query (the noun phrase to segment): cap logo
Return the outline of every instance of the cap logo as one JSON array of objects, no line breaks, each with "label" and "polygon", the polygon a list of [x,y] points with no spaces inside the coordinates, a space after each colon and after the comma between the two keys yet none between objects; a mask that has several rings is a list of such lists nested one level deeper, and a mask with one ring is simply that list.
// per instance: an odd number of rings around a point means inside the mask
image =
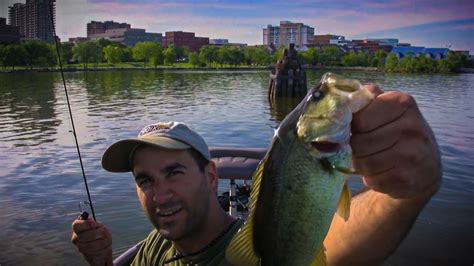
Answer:
[{"label": "cap logo", "polygon": [[157,123],[159,124],[155,124],[149,125],[143,128],[138,135],[138,137],[140,137],[144,135],[148,134],[151,132],[163,130],[167,129],[171,129],[170,128],[169,124],[161,123]]}]

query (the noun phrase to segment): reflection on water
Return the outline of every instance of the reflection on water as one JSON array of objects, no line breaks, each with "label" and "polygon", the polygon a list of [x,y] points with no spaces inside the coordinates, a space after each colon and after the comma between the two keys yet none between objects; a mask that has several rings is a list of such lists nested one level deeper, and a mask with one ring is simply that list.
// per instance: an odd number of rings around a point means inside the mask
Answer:
[{"label": "reflection on water", "polygon": [[272,100],[274,101],[269,101],[270,111],[270,113],[274,119],[278,122],[281,122],[286,116],[288,114],[296,107],[301,100],[302,98],[283,97],[279,97]]},{"label": "reflection on water", "polygon": [[[111,72],[69,73],[66,77],[81,150],[98,219],[108,225],[114,236],[114,255],[119,253],[144,237],[150,228],[140,209],[129,174],[110,174],[100,168],[100,158],[105,148],[117,139],[134,136],[143,125],[159,120],[174,120],[186,122],[201,133],[211,146],[226,145],[246,147],[266,147],[273,135],[273,131],[284,117],[298,102],[293,99],[280,99],[271,106],[267,100],[268,72],[203,72],[117,71]],[[0,265],[31,265],[40,261],[47,264],[79,264],[83,263],[73,246],[69,243],[70,223],[78,213],[77,203],[86,198],[68,115],[60,79],[58,73],[39,73],[35,74],[0,74],[0,207],[0,261]],[[412,231],[394,255],[387,261],[386,265],[431,265],[435,264],[470,265],[473,261],[473,225],[474,165],[474,138],[473,75],[406,75],[358,72],[342,72],[343,76],[381,84],[384,89],[409,91],[416,98],[425,117],[433,127],[442,152],[444,172],[443,187],[421,214]],[[323,72],[308,73],[308,87],[315,86]]]}]

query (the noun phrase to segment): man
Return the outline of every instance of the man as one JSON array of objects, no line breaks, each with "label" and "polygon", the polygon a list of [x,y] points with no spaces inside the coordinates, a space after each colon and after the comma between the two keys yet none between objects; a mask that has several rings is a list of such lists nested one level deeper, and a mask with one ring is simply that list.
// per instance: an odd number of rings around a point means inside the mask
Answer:
[{"label": "man", "polygon": [[[411,96],[398,92],[383,92],[372,84],[369,88],[377,97],[366,108],[354,115],[351,140],[354,167],[363,177],[367,190],[355,196],[351,203],[351,214],[347,222],[336,215],[324,243],[327,251],[326,256],[329,265],[378,265],[395,250],[426,203],[439,188],[441,177],[440,155],[432,132]],[[166,262],[186,264],[218,265],[223,261],[225,248],[242,223],[221,210],[216,197],[218,178],[215,165],[211,160],[207,146],[199,135],[182,124],[171,123],[152,125],[144,128],[137,139],[120,141],[112,145],[105,153],[102,160],[104,169],[115,172],[132,171],[137,185],[137,193],[145,213],[157,229],[148,236],[134,261],[136,265],[161,265]],[[90,219],[73,221],[72,241],[91,265],[111,265],[111,234],[103,225]]]}]

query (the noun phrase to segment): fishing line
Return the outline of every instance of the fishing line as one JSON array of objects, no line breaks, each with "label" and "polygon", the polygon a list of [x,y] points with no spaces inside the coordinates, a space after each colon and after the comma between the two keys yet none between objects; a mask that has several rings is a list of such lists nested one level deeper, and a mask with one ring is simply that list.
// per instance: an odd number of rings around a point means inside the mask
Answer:
[{"label": "fishing line", "polygon": [[55,43],[56,50],[58,61],[60,71],[62,79],[66,100],[69,113],[70,120],[72,128],[72,131],[77,151],[81,169],[84,182],[88,198],[88,203],[90,207],[93,219],[96,220],[95,214],[90,193],[84,168],[82,158],[78,141],[71,109],[66,83],[63,70],[59,47],[58,38],[56,34],[53,15],[53,8],[52,1],[47,1],[49,6],[50,16],[51,23],[53,36]]}]

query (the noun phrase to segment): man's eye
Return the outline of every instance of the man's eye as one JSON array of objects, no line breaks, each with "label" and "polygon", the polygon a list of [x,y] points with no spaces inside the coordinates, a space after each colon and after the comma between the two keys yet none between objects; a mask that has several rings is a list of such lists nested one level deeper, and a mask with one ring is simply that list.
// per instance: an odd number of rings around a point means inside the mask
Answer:
[{"label": "man's eye", "polygon": [[178,170],[173,170],[169,172],[168,177],[172,177],[183,173],[182,171]]},{"label": "man's eye", "polygon": [[145,186],[151,184],[152,182],[150,178],[146,178],[138,180],[137,184],[138,184],[139,187]]}]

